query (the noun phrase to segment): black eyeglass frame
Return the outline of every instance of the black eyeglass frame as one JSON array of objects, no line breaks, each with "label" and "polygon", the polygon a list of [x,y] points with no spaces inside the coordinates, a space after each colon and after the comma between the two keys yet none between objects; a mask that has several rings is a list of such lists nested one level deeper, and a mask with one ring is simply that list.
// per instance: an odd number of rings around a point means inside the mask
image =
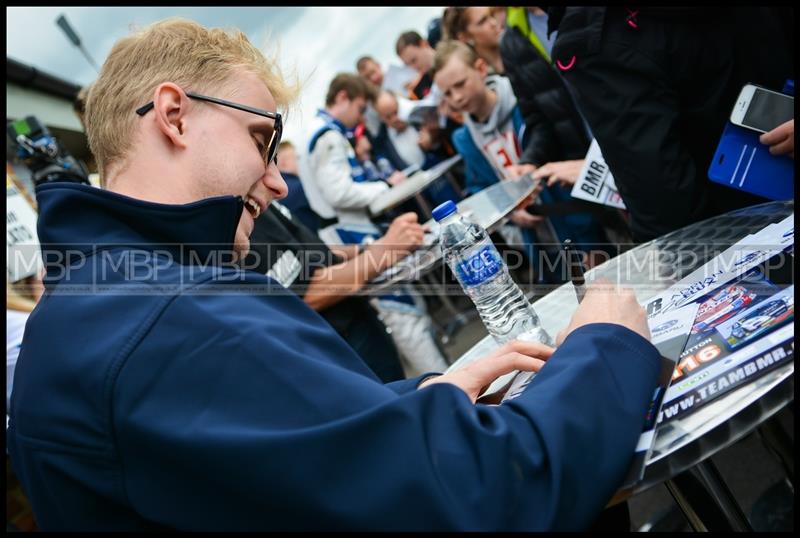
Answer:
[{"label": "black eyeglass frame", "polygon": [[[228,101],[222,99],[198,94],[191,92],[185,92],[187,96],[193,99],[210,102],[272,119],[274,120],[273,133],[271,138],[267,145],[268,149],[267,158],[264,160],[267,165],[274,160],[277,165],[277,149],[282,136],[282,115],[277,112],[272,112]],[[136,110],[136,114],[142,116],[154,108],[154,102],[152,101]]]}]

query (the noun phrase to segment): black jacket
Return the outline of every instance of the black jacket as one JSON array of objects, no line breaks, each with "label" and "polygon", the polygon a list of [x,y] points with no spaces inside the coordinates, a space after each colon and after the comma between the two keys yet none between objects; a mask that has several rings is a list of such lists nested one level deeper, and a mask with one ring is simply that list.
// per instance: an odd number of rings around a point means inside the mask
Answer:
[{"label": "black jacket", "polygon": [[370,136],[370,141],[373,147],[373,154],[385,157],[396,170],[403,170],[410,165],[400,155],[397,151],[389,136],[388,128],[385,123],[381,123],[378,133],[374,138]]},{"label": "black jacket", "polygon": [[548,162],[583,158],[588,150],[590,140],[580,115],[564,82],[556,71],[517,28],[507,28],[501,40],[500,49],[502,60],[516,96],[526,126],[521,162],[540,166]]},{"label": "black jacket", "polygon": [[749,82],[780,91],[785,79],[793,78],[793,36],[785,30],[792,13],[765,7],[740,6],[723,9],[696,7],[663,8],[573,7],[549,12],[550,24],[558,24],[558,34],[552,50],[552,59],[571,88],[614,176],[617,187],[631,215],[631,226],[635,239],[644,241],[724,212],[763,201],[757,197],[710,182],[706,173],[741,86]]}]

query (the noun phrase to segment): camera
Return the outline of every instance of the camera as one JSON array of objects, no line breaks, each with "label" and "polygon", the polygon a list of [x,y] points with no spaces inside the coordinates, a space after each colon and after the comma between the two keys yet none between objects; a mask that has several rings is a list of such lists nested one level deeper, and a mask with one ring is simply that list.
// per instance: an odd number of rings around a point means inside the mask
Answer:
[{"label": "camera", "polygon": [[16,155],[31,172],[33,181],[36,186],[44,183],[55,182],[71,182],[89,185],[88,173],[84,166],[70,154],[35,116],[28,116],[23,119],[7,122],[7,133],[13,143],[16,150]]}]

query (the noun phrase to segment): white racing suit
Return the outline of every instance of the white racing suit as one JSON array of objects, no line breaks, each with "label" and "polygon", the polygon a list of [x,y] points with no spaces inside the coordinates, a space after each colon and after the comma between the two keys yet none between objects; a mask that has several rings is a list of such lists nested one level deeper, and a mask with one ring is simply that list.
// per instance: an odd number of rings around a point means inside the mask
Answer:
[{"label": "white racing suit", "polygon": [[[366,208],[378,196],[390,187],[382,181],[370,181],[355,156],[355,152],[348,141],[346,128],[324,111],[320,111],[315,119],[308,147],[309,186],[314,192],[306,192],[312,207],[323,216],[337,216],[338,222],[319,231],[320,237],[328,244],[359,244],[372,241],[380,236],[380,232],[369,218]],[[412,289],[407,286],[400,291],[371,299],[371,303],[377,310],[380,318],[388,328],[400,353],[404,372],[408,378],[428,372],[443,372],[449,365],[434,341],[431,321],[423,298],[414,294]]]}]

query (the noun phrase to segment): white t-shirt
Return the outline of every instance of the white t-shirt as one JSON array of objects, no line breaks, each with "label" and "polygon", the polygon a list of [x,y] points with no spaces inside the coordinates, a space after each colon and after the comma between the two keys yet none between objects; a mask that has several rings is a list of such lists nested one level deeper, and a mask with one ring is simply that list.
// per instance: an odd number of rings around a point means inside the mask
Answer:
[{"label": "white t-shirt", "polygon": [[387,128],[389,138],[398,154],[409,166],[413,165],[422,166],[425,160],[425,156],[418,144],[418,132],[413,126],[408,125],[404,131],[400,132],[391,127]]}]

